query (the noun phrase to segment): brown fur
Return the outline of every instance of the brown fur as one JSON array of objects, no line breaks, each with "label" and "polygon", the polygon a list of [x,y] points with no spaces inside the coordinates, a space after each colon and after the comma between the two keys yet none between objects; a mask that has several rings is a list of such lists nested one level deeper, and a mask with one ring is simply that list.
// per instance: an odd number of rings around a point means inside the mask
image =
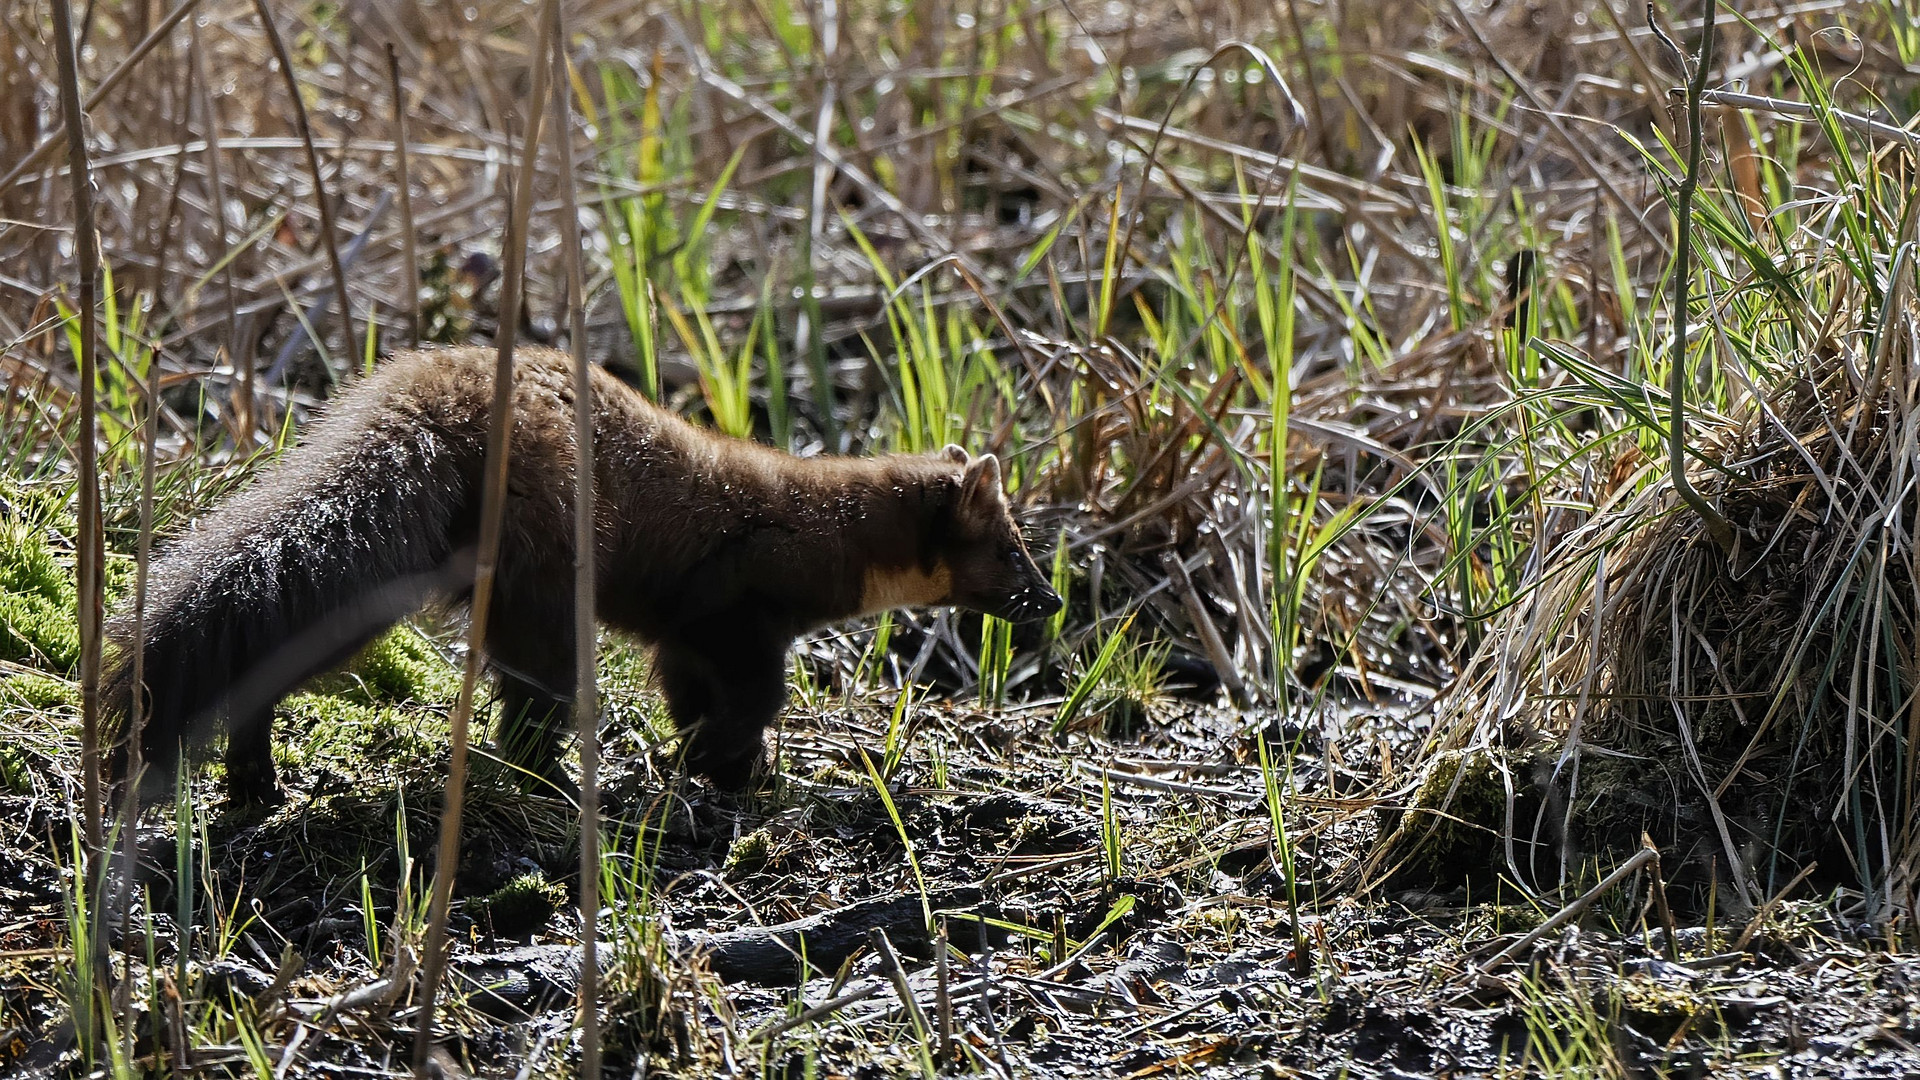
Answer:
[{"label": "brown fur", "polygon": [[[1002,494],[997,460],[951,448],[938,456],[800,458],[697,428],[594,371],[598,616],[656,647],[656,672],[674,719],[688,734],[689,767],[729,786],[747,781],[762,761],[762,733],[784,700],[784,656],[795,636],[826,623],[899,605],[956,604],[1011,618],[1044,617],[1060,604],[1023,547]],[[277,795],[269,743],[272,704],[308,677],[337,664],[393,622],[433,599],[469,587],[494,359],[491,350],[468,348],[400,354],[346,393],[303,443],[242,494],[208,514],[154,565],[144,647],[148,716],[142,754],[164,772],[176,764],[181,746],[227,728],[230,796],[244,803]],[[564,353],[528,348],[517,362],[509,498],[486,657],[502,681],[504,750],[536,775],[557,778],[566,705],[572,695],[572,382]],[[131,691],[129,623],[121,619],[109,691],[123,715]]]}]

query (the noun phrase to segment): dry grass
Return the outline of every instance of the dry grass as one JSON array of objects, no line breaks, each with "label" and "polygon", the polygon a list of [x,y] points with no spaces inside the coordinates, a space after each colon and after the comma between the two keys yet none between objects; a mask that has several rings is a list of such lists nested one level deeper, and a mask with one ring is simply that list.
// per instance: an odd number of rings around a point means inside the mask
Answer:
[{"label": "dry grass", "polygon": [[[137,547],[144,380],[160,385],[155,513],[163,535],[237,482],[367,361],[411,341],[564,340],[706,423],[809,453],[966,445],[1002,453],[1035,538],[1059,544],[1067,617],[1032,637],[945,613],[828,633],[803,650],[781,788],[744,806],[671,785],[636,659],[608,645],[607,1031],[610,1060],[682,1071],[1046,1070],[1063,1060],[1141,1075],[1255,1060],[1308,1071],[1381,1035],[1362,998],[1449,1017],[1480,936],[1505,934],[1510,902],[1602,875],[1652,827],[1676,893],[1745,916],[1816,860],[1837,901],[1779,939],[1834,949],[1830,924],[1894,919],[1911,905],[1913,522],[1911,164],[1895,123],[1920,109],[1908,82],[1920,38],[1897,2],[1761,5],[1722,18],[1699,215],[1688,369],[1695,481],[1740,530],[1731,568],[1671,496],[1663,422],[1679,67],[1637,10],[1592,3],[972,4],[568,3],[572,170],[538,157],[523,303],[501,306],[502,243],[536,61],[531,8],[518,2],[273,4],[312,134],[304,139],[251,2],[205,0],[143,52],[166,4],[86,5],[80,58],[107,269],[97,418],[113,590]],[[270,823],[225,822],[188,805],[143,834],[190,888],[136,898],[144,941],[117,972],[154,989],[130,1046],[147,1066],[229,1073],[327,1061],[386,1070],[412,1033],[426,842],[446,701],[414,677],[406,695],[302,699],[296,804]],[[7,514],[0,778],[19,814],[27,931],[10,925],[0,949],[79,949],[58,812],[79,790],[62,626],[75,460],[73,213],[55,137],[54,53],[42,4],[0,12],[0,513]],[[919,873],[931,889],[974,888],[1018,940],[898,979],[872,959],[788,991],[724,990],[678,937],[901,894]],[[1528,1070],[1593,1076],[1683,1051],[1728,1068],[1748,1051],[1688,1026],[1665,1052],[1617,1039],[1626,991],[1562,969],[1506,984]],[[476,931],[518,857],[568,877],[565,807],[517,805],[480,769],[458,927]],[[519,1053],[565,1070],[566,1010],[507,1025],[458,999],[448,1015],[464,1065],[497,1072]],[[51,1068],[70,988],[42,956],[0,998],[0,1023]],[[1422,889],[1477,902],[1436,927],[1347,887],[1392,868],[1426,870]],[[1223,991],[1127,967],[1177,944],[1187,959],[1258,971]],[[1406,814],[1400,841],[1446,834],[1454,849],[1372,843],[1378,810],[1445,800],[1458,822]],[[312,966],[233,1002],[234,958],[271,970],[292,944]],[[569,234],[585,240],[585,312],[568,308]],[[933,1030],[967,993],[985,1002],[950,1043]],[[867,995],[801,1025],[779,1019],[852,988]],[[1701,30],[1689,4],[1655,16],[1689,48]],[[1588,916],[1624,932],[1647,918],[1624,901]],[[1492,1028],[1454,1058],[1495,1067]],[[317,940],[284,931],[301,918],[334,928]]]}]

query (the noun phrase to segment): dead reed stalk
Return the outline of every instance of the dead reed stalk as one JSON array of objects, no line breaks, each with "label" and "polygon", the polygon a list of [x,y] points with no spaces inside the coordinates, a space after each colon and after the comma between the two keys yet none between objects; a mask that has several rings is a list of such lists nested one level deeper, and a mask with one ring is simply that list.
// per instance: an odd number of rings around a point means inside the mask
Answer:
[{"label": "dead reed stalk", "polygon": [[87,120],[79,91],[73,24],[68,0],[57,0],[52,4],[74,223],[77,280],[76,317],[79,324],[77,465],[79,477],[77,579],[83,730],[83,829],[91,865],[92,880],[99,881],[102,833],[102,813],[99,688],[102,644],[104,543],[101,516],[96,413],[98,332],[96,318],[100,256],[94,224],[95,206],[85,129]]},{"label": "dead reed stalk", "polygon": [[[213,238],[218,251],[225,252],[229,247],[226,188],[220,143],[220,127],[210,84],[204,46],[197,23],[190,23],[190,62],[195,75],[194,84],[206,145],[207,191],[214,227]],[[233,410],[236,441],[244,446],[252,443],[257,400],[253,357],[241,348],[232,259],[223,259],[220,266],[221,289],[228,361],[238,375],[240,406]]]},{"label": "dead reed stalk", "polygon": [[[356,337],[344,264],[339,250],[331,201],[328,194],[307,111],[290,55],[266,0],[254,0],[257,14],[280,67],[314,191],[314,198],[319,218],[321,238],[331,274],[335,301],[339,307],[348,356],[354,354]],[[324,342],[320,339],[320,320],[316,318],[313,332],[316,336],[315,347],[324,354]]]},{"label": "dead reed stalk", "polygon": [[549,5],[552,22],[552,62],[558,83],[552,95],[556,148],[560,163],[561,233],[567,289],[568,340],[573,366],[575,436],[574,491],[575,625],[576,663],[574,710],[580,757],[580,809],[579,906],[582,955],[579,989],[579,1020],[582,1031],[581,1076],[598,1077],[601,1069],[601,1045],[598,1012],[599,980],[597,926],[599,906],[599,769],[595,589],[596,539],[595,458],[591,373],[586,351],[587,328],[585,272],[576,192],[571,103],[571,80],[564,15],[558,3]]},{"label": "dead reed stalk", "polygon": [[422,339],[423,325],[420,298],[421,287],[414,213],[412,200],[407,111],[408,106],[401,73],[397,47],[390,40],[385,47],[393,107],[397,178],[396,183],[401,219],[402,270],[411,346],[418,346]]},{"label": "dead reed stalk", "polygon": [[[85,884],[75,889],[92,899],[91,908],[77,914],[91,923],[84,936],[90,948],[76,950],[75,967],[94,967],[93,977],[75,977],[74,1024],[90,1061],[94,1056],[101,1026],[99,990],[106,966],[101,933],[105,909],[99,889],[109,860],[103,848],[100,725],[100,685],[104,591],[104,553],[96,423],[98,274],[99,254],[84,108],[80,97],[73,21],[68,0],[54,0],[52,6],[59,73],[59,89],[68,153],[78,279],[75,317],[79,322],[77,455],[79,495],[76,567],[82,710],[82,774],[85,865],[77,869]],[[83,936],[77,927],[69,929],[76,942]]]},{"label": "dead reed stalk", "polygon": [[450,759],[426,929],[420,1006],[413,1055],[414,1072],[424,1075],[432,1043],[437,992],[446,966],[446,926],[459,857],[460,830],[474,699],[485,656],[486,634],[503,528],[513,416],[514,349],[517,338],[529,223],[551,64],[552,0],[548,0],[539,16],[522,156],[510,197],[509,222],[505,245],[500,317],[496,339],[498,358],[495,369],[470,618],[468,650],[460,689],[450,720]]}]

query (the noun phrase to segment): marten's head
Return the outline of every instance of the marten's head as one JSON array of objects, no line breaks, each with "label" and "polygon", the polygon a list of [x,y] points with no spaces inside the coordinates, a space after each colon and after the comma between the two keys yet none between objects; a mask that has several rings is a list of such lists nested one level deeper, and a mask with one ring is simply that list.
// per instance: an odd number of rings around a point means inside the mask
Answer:
[{"label": "marten's head", "polygon": [[928,485],[924,490],[938,496],[924,507],[931,513],[921,520],[913,554],[899,553],[905,564],[882,558],[868,565],[857,613],[871,614],[899,607],[956,606],[1014,621],[1043,619],[1059,611],[1063,602],[1031,559],[1005,499],[998,460],[990,454],[974,458],[957,446],[947,446],[937,462],[959,467],[952,473],[928,478],[919,460],[909,468]]},{"label": "marten's head", "polygon": [[1035,564],[1014,521],[1003,490],[999,461],[991,453],[972,458],[959,446],[947,446],[943,454],[962,469],[956,494],[938,523],[932,541],[936,561],[950,576],[950,588],[944,602],[1012,621],[1028,621],[1050,617],[1062,607],[1062,600]]}]

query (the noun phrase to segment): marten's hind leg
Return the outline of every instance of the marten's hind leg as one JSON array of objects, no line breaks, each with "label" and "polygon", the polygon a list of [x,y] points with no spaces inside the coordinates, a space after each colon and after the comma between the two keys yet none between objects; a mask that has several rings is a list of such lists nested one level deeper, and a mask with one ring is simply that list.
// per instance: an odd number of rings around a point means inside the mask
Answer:
[{"label": "marten's hind leg", "polygon": [[789,642],[782,637],[748,626],[734,625],[721,632],[687,634],[660,646],[655,659],[657,675],[676,727],[686,735],[685,762],[690,773],[707,777],[722,789],[739,790],[749,785],[765,768],[764,730],[774,721],[786,699],[785,658]]},{"label": "marten's hind leg", "polygon": [[[274,706],[283,687],[296,686],[325,671],[334,670],[360,652],[404,614],[419,607],[431,576],[387,584],[294,638],[290,644],[259,662],[236,683],[226,702],[228,735],[224,756],[228,802],[238,808],[271,808],[286,801],[272,753]],[[146,752],[154,752],[149,739]],[[163,754],[157,761],[171,760]]]},{"label": "marten's hind leg", "polygon": [[231,723],[224,756],[228,801],[236,807],[261,808],[276,806],[285,801],[286,796],[278,781],[277,771],[272,755],[272,713],[270,709],[255,716],[237,719]]}]

